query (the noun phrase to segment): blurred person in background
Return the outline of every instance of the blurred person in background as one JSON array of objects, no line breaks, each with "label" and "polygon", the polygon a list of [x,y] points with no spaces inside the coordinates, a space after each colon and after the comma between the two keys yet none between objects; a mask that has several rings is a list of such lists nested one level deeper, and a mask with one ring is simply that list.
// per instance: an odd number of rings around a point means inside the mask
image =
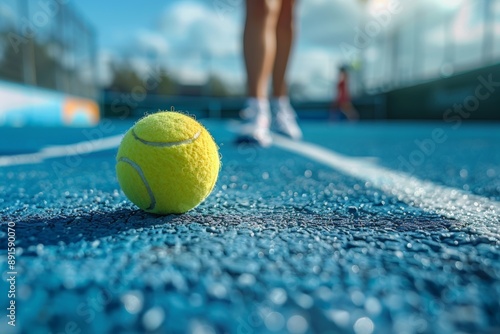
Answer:
[{"label": "blurred person in background", "polygon": [[341,114],[350,121],[355,121],[359,119],[359,115],[357,111],[352,104],[349,91],[348,70],[347,66],[343,65],[344,66],[339,67],[339,73],[338,80],[336,88],[337,90],[337,94],[330,113],[330,120],[332,121],[342,119]]},{"label": "blurred person in background", "polygon": [[[294,37],[294,0],[246,0],[246,17],[243,38],[243,49],[247,78],[247,96],[246,107],[240,112],[243,123],[237,142],[250,142],[265,146],[271,145],[272,139],[270,133],[271,129],[276,132],[297,140],[301,139],[302,133],[296,121],[296,114],[290,103],[285,76]],[[269,97],[268,86],[270,79],[272,79],[272,88],[271,97]]]}]

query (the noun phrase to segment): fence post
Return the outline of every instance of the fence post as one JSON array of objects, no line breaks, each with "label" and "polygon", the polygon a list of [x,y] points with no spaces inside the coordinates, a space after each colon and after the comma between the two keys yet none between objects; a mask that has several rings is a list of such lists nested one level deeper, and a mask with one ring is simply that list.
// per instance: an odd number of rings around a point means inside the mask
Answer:
[{"label": "fence post", "polygon": [[[25,84],[36,85],[37,81],[35,69],[34,40],[35,36],[28,38],[26,43],[23,43],[22,51],[22,60],[23,64],[22,68],[23,76],[23,80]],[[26,18],[29,22],[29,7],[28,0],[19,0],[19,6],[18,8],[20,16]],[[24,34],[23,33],[20,27],[18,27],[20,35]]]}]

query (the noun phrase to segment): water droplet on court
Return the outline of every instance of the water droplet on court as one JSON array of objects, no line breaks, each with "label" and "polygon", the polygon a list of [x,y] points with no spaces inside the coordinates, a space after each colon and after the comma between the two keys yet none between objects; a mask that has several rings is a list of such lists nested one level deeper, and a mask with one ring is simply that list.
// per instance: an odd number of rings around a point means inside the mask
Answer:
[{"label": "water droplet on court", "polygon": [[309,326],[307,321],[303,316],[299,315],[293,315],[288,319],[287,324],[286,326],[289,333],[296,334],[300,334],[304,333],[308,330],[308,326]]},{"label": "water droplet on court", "polygon": [[365,298],[364,294],[361,291],[357,290],[356,290],[351,293],[351,300],[356,306],[360,306],[364,304]]},{"label": "water droplet on court", "polygon": [[337,326],[345,328],[349,325],[350,317],[349,313],[347,311],[341,310],[330,310],[327,314],[327,315]]},{"label": "water droplet on court", "polygon": [[193,320],[195,321],[191,321],[190,326],[191,328],[190,333],[195,334],[215,334],[216,332],[211,326],[205,323],[201,322],[197,320]]},{"label": "water droplet on court", "polygon": [[355,217],[357,217],[359,215],[358,208],[354,206],[349,206],[348,209],[348,213],[354,216]]},{"label": "water droplet on court", "polygon": [[373,333],[375,327],[371,319],[367,317],[362,317],[357,320],[354,325],[353,328],[356,334],[369,334]]},{"label": "water droplet on court", "polygon": [[294,296],[294,299],[297,304],[302,308],[304,309],[308,309],[312,307],[314,303],[314,301],[312,297],[306,294],[302,293],[298,293],[298,294]]},{"label": "water droplet on court", "polygon": [[376,316],[380,314],[382,308],[380,303],[376,298],[372,297],[368,297],[366,300],[365,304],[365,308],[368,313],[374,316]]},{"label": "water droplet on court", "polygon": [[127,293],[121,297],[121,300],[126,310],[131,314],[135,314],[139,313],[142,309],[143,305],[143,296],[141,292],[139,291],[132,291]]},{"label": "water droplet on court", "polygon": [[460,177],[463,178],[467,178],[468,174],[468,171],[465,169],[461,169],[459,173],[460,173]]},{"label": "water droplet on court", "polygon": [[36,247],[36,252],[38,256],[39,256],[43,255],[44,251],[44,245],[42,244],[38,244]]},{"label": "water droplet on court", "polygon": [[285,324],[285,320],[282,314],[278,312],[271,312],[265,317],[264,321],[267,328],[271,331],[277,332],[282,330]]},{"label": "water droplet on court", "polygon": [[256,280],[254,275],[248,273],[244,273],[238,277],[238,283],[242,285],[243,286],[249,286],[254,285]]},{"label": "water droplet on court", "polygon": [[287,294],[285,290],[281,288],[274,288],[270,293],[269,297],[272,302],[277,305],[281,305],[285,303],[287,299]]},{"label": "water droplet on court", "polygon": [[216,298],[220,299],[224,298],[227,294],[227,290],[225,286],[222,284],[218,283],[214,283],[207,287],[208,293]]},{"label": "water droplet on court", "polygon": [[142,319],[143,326],[149,331],[154,331],[158,329],[161,325],[163,323],[165,314],[162,308],[157,306],[150,309],[145,313]]}]

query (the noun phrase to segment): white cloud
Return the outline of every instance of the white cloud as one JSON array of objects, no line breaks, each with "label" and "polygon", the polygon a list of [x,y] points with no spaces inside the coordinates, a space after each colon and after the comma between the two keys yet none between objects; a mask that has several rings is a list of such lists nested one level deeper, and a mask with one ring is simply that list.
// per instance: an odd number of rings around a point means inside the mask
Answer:
[{"label": "white cloud", "polygon": [[159,31],[176,47],[172,49],[172,55],[177,55],[183,57],[191,55],[199,55],[212,57],[233,56],[239,54],[240,48],[239,37],[241,33],[241,25],[238,21],[236,16],[228,16],[221,18],[219,14],[214,9],[197,2],[190,2],[186,1],[168,7],[162,15],[159,25]]},{"label": "white cloud", "polygon": [[130,65],[134,70],[143,80],[147,79],[150,75],[151,70],[152,66],[152,62],[146,57],[140,56],[134,56],[130,58],[129,59],[129,63]]},{"label": "white cloud", "polygon": [[167,39],[161,34],[157,32],[148,30],[141,30],[136,34],[135,39],[135,45],[140,51],[153,56],[162,56],[166,55],[169,50],[169,45]]},{"label": "white cloud", "polygon": [[207,80],[212,62],[223,60],[230,62],[237,58],[241,57],[240,46],[241,25],[239,18],[241,11],[225,12],[223,17],[215,8],[209,7],[200,2],[190,1],[184,1],[167,6],[163,13],[160,13],[157,24],[146,30],[141,30],[135,34],[134,42],[127,46],[124,53],[133,59],[132,65],[140,74],[146,70],[148,61],[163,65],[183,83],[192,84],[201,84]]},{"label": "white cloud", "polygon": [[205,68],[197,66],[192,66],[192,64],[185,63],[177,67],[170,72],[180,79],[181,83],[185,84],[202,85],[207,81],[208,77],[208,73]]},{"label": "white cloud", "polygon": [[316,48],[298,53],[294,56],[291,66],[289,80],[293,85],[301,87],[300,92],[294,91],[297,96],[311,99],[318,98],[329,98],[332,96],[333,84],[337,77],[337,68],[341,61],[339,56],[327,50],[320,48]]},{"label": "white cloud", "polygon": [[297,11],[300,26],[299,33],[299,43],[305,47],[310,46],[325,48],[336,48],[343,41],[349,42],[353,37],[356,28],[361,22],[361,16],[360,9],[356,1],[324,0],[310,0],[300,2]]},{"label": "white cloud", "polygon": [[18,18],[16,13],[13,9],[13,8],[6,4],[2,3],[0,3],[0,16],[2,23],[6,23],[15,24]]}]

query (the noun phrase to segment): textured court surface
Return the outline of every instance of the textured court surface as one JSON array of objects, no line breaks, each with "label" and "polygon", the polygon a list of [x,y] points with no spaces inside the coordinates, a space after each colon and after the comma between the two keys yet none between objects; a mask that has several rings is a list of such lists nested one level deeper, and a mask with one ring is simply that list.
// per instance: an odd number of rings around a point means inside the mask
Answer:
[{"label": "textured court surface", "polygon": [[[441,200],[447,211],[466,212],[455,219],[423,208],[410,200],[419,190],[409,189],[406,196],[378,188],[372,183],[276,146],[266,149],[233,145],[228,123],[209,121],[205,123],[220,146],[223,164],[218,184],[210,197],[199,207],[185,215],[157,216],[138,211],[119,190],[114,171],[114,149],[47,159],[41,162],[16,165],[4,159],[0,168],[2,273],[0,309],[8,307],[5,254],[8,222],[15,222],[17,254],[17,327],[8,326],[3,310],[0,333],[357,333],[500,333],[500,238],[499,227],[500,175],[500,126],[496,124],[466,124],[457,129],[438,123],[347,124],[303,123],[305,140],[350,157],[358,157],[391,171],[403,171],[413,177],[479,197],[492,204],[489,214],[464,208],[451,200]],[[1,129],[0,153],[4,156],[36,153],[43,147],[76,143],[122,133],[133,123],[117,122],[97,129]],[[420,160],[413,170],[400,162],[419,150],[415,141],[428,139],[436,128],[442,128],[446,138]],[[476,226],[489,226],[487,233]]]}]

